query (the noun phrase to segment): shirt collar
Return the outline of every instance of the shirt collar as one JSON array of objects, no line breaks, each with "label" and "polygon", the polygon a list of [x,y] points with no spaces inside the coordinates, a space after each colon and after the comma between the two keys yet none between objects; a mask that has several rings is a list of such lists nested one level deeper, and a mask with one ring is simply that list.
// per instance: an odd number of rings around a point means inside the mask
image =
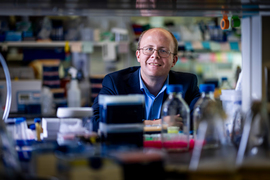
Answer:
[{"label": "shirt collar", "polygon": [[[145,91],[149,92],[149,91],[145,85],[141,77],[141,67],[139,70],[139,75],[140,89],[142,92],[146,92]],[[169,84],[169,73],[168,75],[164,85],[163,86],[161,90],[162,91],[164,91],[166,89],[166,85]]]}]

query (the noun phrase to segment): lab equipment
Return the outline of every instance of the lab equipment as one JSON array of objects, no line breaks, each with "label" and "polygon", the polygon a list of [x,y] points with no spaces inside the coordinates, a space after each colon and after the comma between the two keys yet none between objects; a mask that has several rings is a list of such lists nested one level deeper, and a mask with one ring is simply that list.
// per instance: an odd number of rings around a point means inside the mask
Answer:
[{"label": "lab equipment", "polygon": [[57,117],[62,118],[78,118],[82,119],[82,121],[83,127],[84,127],[90,132],[92,131],[92,127],[93,127],[92,123],[91,118],[93,115],[93,111],[92,107],[59,107],[57,110]]},{"label": "lab equipment", "polygon": [[194,139],[197,139],[197,132],[198,126],[200,122],[201,118],[202,109],[206,107],[209,100],[210,101],[215,101],[214,97],[215,85],[213,84],[201,84],[200,87],[201,96],[199,100],[196,103],[194,107],[193,120],[193,133]]},{"label": "lab equipment", "polygon": [[75,68],[71,67],[70,66],[69,73],[71,74],[72,78],[70,82],[70,85],[68,91],[68,107],[80,107],[81,105],[81,92],[78,86],[78,82],[76,78],[77,76],[77,70]]},{"label": "lab equipment", "polygon": [[7,133],[13,141],[14,139],[15,141],[16,134],[15,121],[17,120],[14,118],[9,118],[5,121]]},{"label": "lab equipment", "polygon": [[90,103],[90,95],[91,95],[90,91],[91,85],[90,87],[89,74],[89,54],[85,53],[81,53],[73,52],[72,55],[72,63],[74,66],[74,68],[78,70],[77,72],[77,76],[76,76],[78,81],[78,85],[81,92],[81,105],[82,107],[86,107],[91,106]]},{"label": "lab equipment", "polygon": [[19,159],[22,161],[29,161],[31,157],[31,153],[32,149],[31,145],[32,145],[34,141],[34,137],[32,140],[30,137],[29,131],[26,123],[26,119],[22,117],[18,118],[17,117],[15,123],[16,133],[16,137],[15,135],[16,143],[16,148],[18,155]]},{"label": "lab equipment", "polygon": [[52,101],[54,100],[53,95],[51,91],[48,87],[44,86],[42,89],[41,98],[41,114],[44,116],[50,116],[55,115],[55,103]]},{"label": "lab equipment", "polygon": [[240,108],[236,111],[235,112],[233,116],[233,122],[231,134],[231,143],[236,147],[234,148],[238,149],[240,144],[243,132],[244,123],[245,115]]},{"label": "lab equipment", "polygon": [[186,151],[189,149],[190,129],[190,110],[187,104],[182,97],[183,86],[181,85],[167,85],[167,92],[169,95],[162,108],[162,126],[161,130],[162,138],[162,145],[165,150],[172,151]]},{"label": "lab equipment", "polygon": [[115,41],[119,42],[120,41],[128,41],[128,31],[127,29],[119,28],[114,27],[114,28],[111,29],[111,32],[114,33],[115,37]]},{"label": "lab equipment", "polygon": [[[1,168],[0,175],[1,178],[5,177],[5,179],[17,179],[21,169],[19,162],[18,155],[14,147],[14,142],[11,136],[9,136],[6,126],[3,120],[0,120],[0,143],[1,141],[0,148],[0,152],[2,156],[0,163]],[[2,112],[0,115],[2,116]]]},{"label": "lab equipment", "polygon": [[[40,112],[41,104],[40,106],[41,96],[41,80],[15,80],[10,82],[10,86],[12,86],[12,90],[10,87],[10,91],[9,93],[9,88],[7,88],[6,83],[5,81],[0,81],[0,86],[4,86],[2,91],[4,95],[5,94],[12,96],[13,98],[9,100],[10,106],[9,111],[13,113],[18,113],[39,114]],[[4,104],[3,100],[1,103]]]},{"label": "lab equipment", "polygon": [[232,88],[229,82],[227,77],[222,77],[221,80],[221,84],[220,88],[221,90],[226,89],[232,89]]},{"label": "lab equipment", "polygon": [[236,153],[236,151],[226,140],[224,128],[224,119],[227,117],[221,106],[221,104],[215,101],[208,101],[207,106],[203,110],[201,116],[201,121],[198,127],[198,133],[194,148],[193,150],[189,168],[191,170],[196,170],[202,168],[206,169],[209,168],[228,168],[233,166],[234,157]]},{"label": "lab equipment", "polygon": [[[35,79],[34,72],[33,68],[31,67],[9,67],[10,77],[12,79],[25,79],[23,80],[29,79],[27,80]],[[0,68],[0,79],[5,79],[5,76],[2,68]]]},{"label": "lab equipment", "polygon": [[241,140],[236,159],[236,164],[242,178],[245,179],[255,179],[259,176],[266,179],[269,177],[270,160],[269,147],[270,147],[269,118],[267,110],[267,103],[264,101],[253,101],[250,109],[247,113],[244,126],[243,132]]},{"label": "lab equipment", "polygon": [[33,139],[37,140],[36,131],[36,129],[35,124],[30,124],[29,129],[30,129],[32,133]]},{"label": "lab equipment", "polygon": [[34,119],[35,127],[36,136],[35,136],[37,141],[41,141],[43,139],[41,134],[43,133],[43,130],[41,126],[41,119],[40,118],[36,118]]},{"label": "lab equipment", "polygon": [[[94,136],[94,133],[92,133],[92,125],[91,118],[93,114],[93,109],[90,107],[59,107],[57,111],[57,117],[60,118],[60,123],[59,132],[57,136],[57,140],[59,144],[63,145],[64,144],[77,142],[73,141],[78,139],[76,138],[80,136],[88,137],[90,137],[89,138]],[[72,124],[70,123],[73,122]]]},{"label": "lab equipment", "polygon": [[241,91],[242,89],[242,72],[240,72],[239,75],[236,85],[235,90]]},{"label": "lab equipment", "polygon": [[60,88],[60,84],[59,69],[59,64],[57,64],[54,62],[56,64],[43,63],[42,66],[42,86],[46,86],[52,89],[55,88]]},{"label": "lab equipment", "polygon": [[251,108],[246,117],[243,132],[242,137],[237,155],[236,162],[238,166],[245,164],[252,165],[253,163],[257,164],[257,165],[261,163],[261,165],[265,164],[264,162],[269,162],[270,134],[270,130],[269,119],[267,110],[267,106],[265,102],[257,101],[253,101]]},{"label": "lab equipment", "polygon": [[143,119],[145,110],[144,109],[144,101],[145,103],[144,95],[137,94],[135,95],[99,95],[99,99],[100,113],[101,120],[99,124],[99,128],[101,139],[104,145],[110,145],[114,146],[115,145],[126,146],[126,145],[138,147],[143,147],[143,127],[144,129]]},{"label": "lab equipment", "polygon": [[59,131],[60,123],[60,119],[58,118],[42,118],[42,124],[43,132],[42,136],[43,134],[43,138],[46,142],[46,140],[55,140],[57,139],[57,135]]},{"label": "lab equipment", "polygon": [[[13,142],[9,136],[7,135],[7,131],[5,123],[6,122],[9,115],[11,104],[11,92],[12,94],[11,87],[11,83],[10,76],[7,65],[0,52],[0,61],[3,67],[6,78],[6,88],[7,86],[6,97],[5,108],[4,112],[0,111],[0,115],[2,120],[0,120],[0,152],[2,156],[0,163],[1,167],[1,175],[3,175],[7,179],[9,178],[14,179],[18,178],[18,174],[19,174],[21,170],[20,165],[18,161],[18,157],[15,150]],[[2,107],[2,102],[0,102],[0,107]]]},{"label": "lab equipment", "polygon": [[[227,117],[225,121],[225,125],[227,140],[232,136],[232,131],[234,120],[238,115],[242,116],[241,111],[242,99],[242,95],[241,91],[231,90],[222,90],[221,92],[220,100],[222,101],[222,105],[223,109],[227,115]],[[240,123],[239,119],[238,118],[238,123]],[[236,121],[235,123],[237,123]]]},{"label": "lab equipment", "polygon": [[60,145],[64,145],[72,143],[78,143],[76,142],[75,141],[77,136],[80,135],[84,135],[88,133],[88,132],[85,127],[82,126],[82,120],[78,118],[43,118],[42,121],[43,134],[42,134],[44,142],[48,142],[55,141]]},{"label": "lab equipment", "polygon": [[16,125],[16,137],[15,137],[18,142],[30,139],[28,134],[27,132],[27,128],[26,119],[24,118],[16,118],[15,125],[16,123],[15,127]]}]

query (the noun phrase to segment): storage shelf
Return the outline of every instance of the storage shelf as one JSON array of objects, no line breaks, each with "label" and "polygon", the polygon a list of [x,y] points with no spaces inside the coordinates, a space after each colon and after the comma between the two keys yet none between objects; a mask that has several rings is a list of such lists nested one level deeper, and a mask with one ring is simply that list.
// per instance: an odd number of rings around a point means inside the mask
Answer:
[{"label": "storage shelf", "polygon": [[[236,51],[237,52],[241,51],[241,41],[228,41],[224,42],[210,41],[179,41],[178,44],[178,46],[184,46],[186,51],[193,50],[197,52],[202,51],[217,52],[221,51],[222,52]],[[137,46],[138,42],[134,42],[134,47],[137,48]]]},{"label": "storage shelf", "polygon": [[[68,42],[70,46],[74,44],[76,44],[86,42],[90,42],[88,41],[57,41],[45,42],[27,41],[21,41],[17,42],[4,42],[0,43],[0,46],[13,47],[63,47],[67,44],[65,43]],[[92,42],[93,44],[93,46],[102,46],[109,43],[119,44],[119,42],[103,41],[105,42]]]},{"label": "storage shelf", "polygon": [[265,12],[269,11],[269,0],[257,1],[259,0],[249,1],[232,0],[212,1],[203,0],[201,1],[196,0],[170,1],[150,1],[120,0],[106,1],[92,0],[90,4],[88,0],[58,0],[54,1],[44,0],[0,0],[0,14],[5,16],[10,15],[20,15],[27,16],[32,15],[39,16],[43,15],[60,16],[66,15],[67,16],[85,16],[89,17],[105,15],[112,16],[128,17],[129,16],[185,16],[198,17],[202,16],[209,17],[222,17],[225,11],[230,15],[247,16],[255,15],[259,15],[259,12]]}]

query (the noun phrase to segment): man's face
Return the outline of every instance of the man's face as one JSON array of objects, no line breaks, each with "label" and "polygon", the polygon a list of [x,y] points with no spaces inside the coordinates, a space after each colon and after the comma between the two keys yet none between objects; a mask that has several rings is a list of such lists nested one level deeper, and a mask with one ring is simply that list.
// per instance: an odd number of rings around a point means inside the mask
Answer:
[{"label": "man's face", "polygon": [[[138,50],[136,51],[137,61],[140,63],[141,67],[141,75],[143,79],[144,80],[155,77],[167,77],[168,74],[170,70],[175,64],[176,63],[178,58],[172,54],[171,54],[167,57],[160,57],[160,56],[156,50],[152,55],[147,55],[143,54],[143,50]],[[162,49],[164,49],[173,53],[174,46],[173,39],[169,33],[163,30],[159,29],[152,29],[144,34],[141,40],[140,44],[140,48],[149,47],[149,48],[153,48],[157,50]]]}]

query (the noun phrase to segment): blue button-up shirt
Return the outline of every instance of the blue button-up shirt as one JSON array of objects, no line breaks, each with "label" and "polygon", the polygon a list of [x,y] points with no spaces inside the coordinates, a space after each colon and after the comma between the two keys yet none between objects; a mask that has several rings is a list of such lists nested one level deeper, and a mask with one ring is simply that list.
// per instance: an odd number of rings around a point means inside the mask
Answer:
[{"label": "blue button-up shirt", "polygon": [[160,119],[161,118],[160,116],[161,114],[163,97],[166,89],[166,85],[168,84],[169,78],[169,74],[168,76],[165,83],[160,91],[156,97],[152,94],[149,91],[145,85],[141,77],[141,74],[139,70],[140,89],[143,93],[145,97],[145,102],[146,116],[146,120]]}]

